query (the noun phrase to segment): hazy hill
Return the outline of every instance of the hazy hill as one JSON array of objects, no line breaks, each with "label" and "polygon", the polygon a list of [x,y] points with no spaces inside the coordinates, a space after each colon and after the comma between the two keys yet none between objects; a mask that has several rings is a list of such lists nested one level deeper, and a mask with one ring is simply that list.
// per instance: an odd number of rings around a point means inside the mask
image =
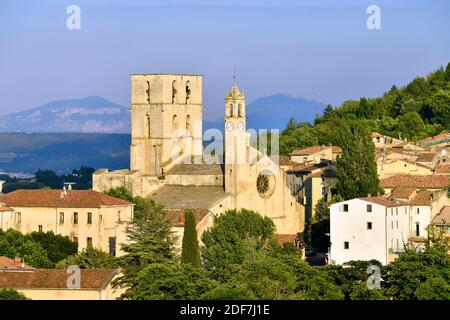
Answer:
[{"label": "hazy hill", "polygon": [[130,117],[128,109],[98,96],[85,97],[87,98],[54,101],[31,109],[15,113],[0,116],[0,132],[93,132],[116,133],[129,133],[130,129]]}]

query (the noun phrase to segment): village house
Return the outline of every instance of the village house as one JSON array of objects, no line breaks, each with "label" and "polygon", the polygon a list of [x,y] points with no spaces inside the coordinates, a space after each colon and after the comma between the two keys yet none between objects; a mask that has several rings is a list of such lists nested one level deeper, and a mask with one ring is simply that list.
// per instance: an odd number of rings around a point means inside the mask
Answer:
[{"label": "village house", "polygon": [[90,190],[41,190],[19,190],[0,196],[0,228],[4,230],[11,228],[26,234],[35,231],[45,232],[49,231],[66,236],[78,243],[78,250],[81,251],[90,245],[113,255],[121,255],[120,243],[127,243],[126,227],[133,219],[133,205],[127,201],[106,195],[106,194]]},{"label": "village house", "polygon": [[384,190],[386,194],[390,194],[395,188],[402,187],[406,187],[419,189],[421,188],[426,189],[431,191],[440,190],[446,190],[450,184],[450,177],[443,175],[398,175],[385,178],[380,180],[380,185]]},{"label": "village house", "polygon": [[79,269],[79,282],[73,277],[77,274],[71,270],[59,269],[37,269],[26,265],[19,259],[11,259],[7,257],[0,256],[0,288],[12,288],[23,294],[28,298],[32,300],[114,300],[120,296],[124,291],[123,289],[113,289],[111,285],[112,280],[118,275],[118,270],[96,269]]},{"label": "village house", "polygon": [[377,172],[380,179],[398,175],[433,175],[434,169],[418,162],[414,162],[409,160],[404,159],[392,160],[394,161],[386,162],[382,161],[377,163]]},{"label": "village house", "polygon": [[299,150],[295,150],[289,154],[290,160],[297,163],[305,165],[310,164],[316,164],[321,162],[324,160],[335,161],[338,155],[342,153],[342,148],[335,146],[312,146]]},{"label": "village house", "polygon": [[375,259],[384,264],[392,262],[403,249],[405,245],[421,248],[428,242],[428,228],[440,213],[445,206],[450,205],[446,190],[437,190],[431,191],[414,187],[405,187],[401,186],[394,189],[391,194],[384,196],[358,198],[331,205],[330,212],[330,259],[338,265],[351,260],[368,260]]}]

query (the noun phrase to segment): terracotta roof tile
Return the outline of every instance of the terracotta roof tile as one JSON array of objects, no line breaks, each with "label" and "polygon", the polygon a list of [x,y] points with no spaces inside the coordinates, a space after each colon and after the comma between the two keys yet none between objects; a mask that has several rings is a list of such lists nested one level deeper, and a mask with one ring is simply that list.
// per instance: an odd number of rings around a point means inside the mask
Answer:
[{"label": "terracotta roof tile", "polygon": [[395,200],[390,200],[381,196],[372,196],[370,197],[362,197],[358,198],[358,199],[370,202],[381,205],[387,207],[392,207],[403,206],[408,205],[408,203],[403,201]]},{"label": "terracotta roof tile", "polygon": [[[72,274],[67,273],[65,269],[37,269],[30,272],[0,272],[0,288],[31,289],[66,289],[68,277]],[[98,290],[106,288],[118,271],[117,270],[99,269],[81,269],[81,281],[80,285],[81,289],[96,289]]]},{"label": "terracotta roof tile", "polygon": [[435,189],[446,188],[450,183],[450,177],[442,175],[422,175],[418,176],[410,175],[396,175],[398,176],[393,176],[380,180],[380,186],[386,188],[406,187],[423,188]]},{"label": "terracotta roof tile", "polygon": [[445,224],[446,225],[450,225],[450,206],[444,206],[438,214],[433,218],[432,223],[432,224],[439,225]]},{"label": "terracotta roof tile", "polygon": [[416,191],[416,188],[412,187],[398,187],[393,190],[393,191],[389,196],[389,198],[396,199],[394,198],[405,199],[409,199],[412,194]]},{"label": "terracotta roof tile", "polygon": [[0,272],[5,271],[25,271],[34,270],[34,268],[30,266],[26,265],[25,264],[22,268],[21,261],[17,262],[13,259],[4,256],[0,256]]},{"label": "terracotta roof tile", "polygon": [[443,164],[436,165],[435,170],[436,173],[440,173],[442,174],[446,173],[450,173],[450,164],[449,163],[442,165]]},{"label": "terracotta roof tile", "polygon": [[418,192],[417,193],[411,200],[410,203],[411,205],[422,206],[427,206],[431,205],[434,199],[432,191],[424,190],[422,190]]},{"label": "terracotta roof tile", "polygon": [[[167,213],[168,216],[171,222],[174,227],[183,227],[185,219],[184,214],[184,210],[180,209],[166,209]],[[206,216],[209,212],[209,210],[205,209],[195,209],[194,211],[194,215],[196,223],[197,224],[201,222]]]},{"label": "terracotta roof tile", "polygon": [[[329,146],[312,146],[306,148],[292,151],[290,155],[309,155],[320,152],[325,149],[329,149],[331,147]],[[341,153],[342,151],[342,149],[340,147],[336,146],[331,146],[332,150],[332,153]]]},{"label": "terracotta roof tile", "polygon": [[431,162],[437,157],[437,153],[423,153],[421,154],[420,154],[416,161],[419,162]]},{"label": "terracotta roof tile", "polygon": [[18,190],[4,195],[0,195],[0,201],[11,207],[62,207],[85,208],[98,208],[103,206],[126,205],[130,205],[130,202],[95,191],[91,190],[68,190],[66,195],[62,197],[62,190],[47,190],[42,189],[38,190]]}]

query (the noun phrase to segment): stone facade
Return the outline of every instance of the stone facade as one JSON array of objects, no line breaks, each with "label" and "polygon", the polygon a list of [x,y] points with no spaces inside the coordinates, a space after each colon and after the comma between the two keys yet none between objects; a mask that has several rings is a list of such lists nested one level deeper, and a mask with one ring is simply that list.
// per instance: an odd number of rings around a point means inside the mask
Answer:
[{"label": "stone facade", "polygon": [[[244,208],[256,211],[274,220],[277,233],[295,235],[303,232],[305,221],[304,207],[296,201],[288,185],[287,176],[274,160],[250,146],[250,135],[246,127],[245,97],[235,84],[226,95],[224,120],[225,132],[223,154],[215,153],[216,164],[206,163],[202,143],[202,77],[193,75],[173,75],[151,74],[151,75],[131,75],[132,89],[131,107],[132,129],[132,137],[130,170],[119,170],[110,172],[106,169],[97,170],[93,177],[93,190],[103,191],[112,187],[125,186],[135,195],[150,197],[166,206],[170,210],[199,209],[206,210],[216,216],[229,209],[239,209]],[[213,219],[205,215],[205,221],[197,221],[197,227],[199,234],[213,223]],[[180,235],[180,225],[176,231]]]}]

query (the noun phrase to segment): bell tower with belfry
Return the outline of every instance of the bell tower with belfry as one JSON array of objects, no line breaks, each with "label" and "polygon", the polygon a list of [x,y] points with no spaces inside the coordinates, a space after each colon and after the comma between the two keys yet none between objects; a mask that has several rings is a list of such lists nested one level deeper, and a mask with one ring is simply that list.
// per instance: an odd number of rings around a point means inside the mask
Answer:
[{"label": "bell tower with belfry", "polygon": [[130,159],[130,169],[138,171],[144,176],[161,176],[165,174],[164,168],[180,159],[202,154],[202,75],[174,74],[133,74],[131,78],[131,136]]},{"label": "bell tower with belfry", "polygon": [[225,102],[225,116],[224,121],[225,129],[224,158],[225,166],[224,164],[225,172],[224,176],[225,182],[225,191],[234,194],[239,193],[240,189],[238,182],[240,169],[244,167],[248,164],[249,135],[246,130],[246,123],[245,96],[243,91],[240,91],[235,81],[230,92],[227,92]]}]

